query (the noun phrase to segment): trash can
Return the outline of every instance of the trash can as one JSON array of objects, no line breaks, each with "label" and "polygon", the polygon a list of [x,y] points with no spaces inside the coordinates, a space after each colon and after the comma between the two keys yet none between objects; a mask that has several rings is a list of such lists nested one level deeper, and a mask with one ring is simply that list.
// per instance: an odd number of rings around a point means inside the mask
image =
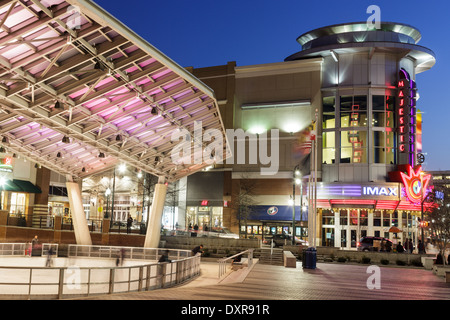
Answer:
[{"label": "trash can", "polygon": [[307,249],[303,251],[302,260],[302,267],[308,269],[315,269],[316,267],[317,253],[315,248],[311,247],[312,248],[307,248]]}]

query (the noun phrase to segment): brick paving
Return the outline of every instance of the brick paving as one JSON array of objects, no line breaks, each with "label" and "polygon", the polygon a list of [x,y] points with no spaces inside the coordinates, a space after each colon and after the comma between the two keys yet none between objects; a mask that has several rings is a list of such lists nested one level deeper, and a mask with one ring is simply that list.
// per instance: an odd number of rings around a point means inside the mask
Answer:
[{"label": "brick paving", "polygon": [[224,281],[217,283],[216,273],[217,265],[202,263],[202,273],[200,277],[187,284],[178,287],[144,292],[134,292],[122,294],[92,296],[85,299],[104,300],[248,300],[450,300],[450,284],[445,282],[443,278],[435,275],[430,271],[419,268],[389,267],[380,267],[380,289],[368,289],[367,280],[372,274],[367,272],[368,265],[333,263],[318,263],[316,269],[302,269],[300,261],[295,268],[286,268],[282,266],[265,265],[257,263],[244,279],[237,282],[229,281]]}]

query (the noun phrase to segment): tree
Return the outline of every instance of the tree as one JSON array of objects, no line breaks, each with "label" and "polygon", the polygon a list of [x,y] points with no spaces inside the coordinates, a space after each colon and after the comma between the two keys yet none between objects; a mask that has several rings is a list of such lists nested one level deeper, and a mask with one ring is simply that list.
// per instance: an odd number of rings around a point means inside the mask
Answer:
[{"label": "tree", "polygon": [[[247,230],[248,219],[250,215],[254,212],[255,208],[256,202],[254,198],[257,180],[245,178],[240,179],[239,187],[234,194],[234,198],[232,208],[238,213],[239,223],[239,233],[241,233],[242,220],[244,220],[245,230]],[[245,232],[245,238],[247,238],[247,232]]]},{"label": "tree", "polygon": [[446,264],[445,253],[446,248],[449,243],[450,237],[450,188],[444,187],[439,190],[434,190],[432,196],[437,206],[433,207],[427,214],[428,219],[430,223],[431,230],[439,250],[439,254],[443,257],[444,266]]}]

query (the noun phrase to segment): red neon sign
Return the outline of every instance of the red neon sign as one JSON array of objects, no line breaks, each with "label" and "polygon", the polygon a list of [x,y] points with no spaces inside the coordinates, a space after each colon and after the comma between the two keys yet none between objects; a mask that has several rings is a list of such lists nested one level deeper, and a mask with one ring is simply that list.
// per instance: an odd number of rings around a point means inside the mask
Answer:
[{"label": "red neon sign", "polygon": [[201,206],[207,206],[208,204],[208,200],[202,200],[201,202]]},{"label": "red neon sign", "polygon": [[2,164],[11,166],[12,164],[12,159],[11,157],[7,157],[2,159]]},{"label": "red neon sign", "polygon": [[426,190],[431,177],[431,174],[425,174],[422,172],[422,168],[420,165],[415,171],[409,164],[407,167],[407,174],[402,172],[400,173],[405,189],[407,198],[409,199],[411,203],[420,203],[426,195]]}]

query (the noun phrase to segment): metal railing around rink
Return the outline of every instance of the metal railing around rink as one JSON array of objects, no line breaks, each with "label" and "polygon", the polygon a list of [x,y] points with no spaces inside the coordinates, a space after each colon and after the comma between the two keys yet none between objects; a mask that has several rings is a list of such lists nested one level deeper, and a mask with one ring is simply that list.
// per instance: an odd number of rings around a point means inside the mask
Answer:
[{"label": "metal railing around rink", "polygon": [[[97,294],[107,294],[149,290],[170,287],[179,284],[200,274],[200,256],[191,257],[191,250],[153,249],[143,248],[123,247],[88,246],[69,245],[69,259],[80,258],[103,258],[116,260],[122,249],[125,260],[133,260],[133,265],[110,267],[79,267],[75,266],[35,267],[0,266],[0,295],[4,295],[11,299],[28,299],[44,297],[54,299],[85,296]],[[148,263],[149,260],[158,260],[163,251],[168,252],[168,256],[171,262],[158,263],[154,262]],[[137,260],[143,260],[144,264],[138,264]],[[41,258],[43,262],[46,258]]]}]

